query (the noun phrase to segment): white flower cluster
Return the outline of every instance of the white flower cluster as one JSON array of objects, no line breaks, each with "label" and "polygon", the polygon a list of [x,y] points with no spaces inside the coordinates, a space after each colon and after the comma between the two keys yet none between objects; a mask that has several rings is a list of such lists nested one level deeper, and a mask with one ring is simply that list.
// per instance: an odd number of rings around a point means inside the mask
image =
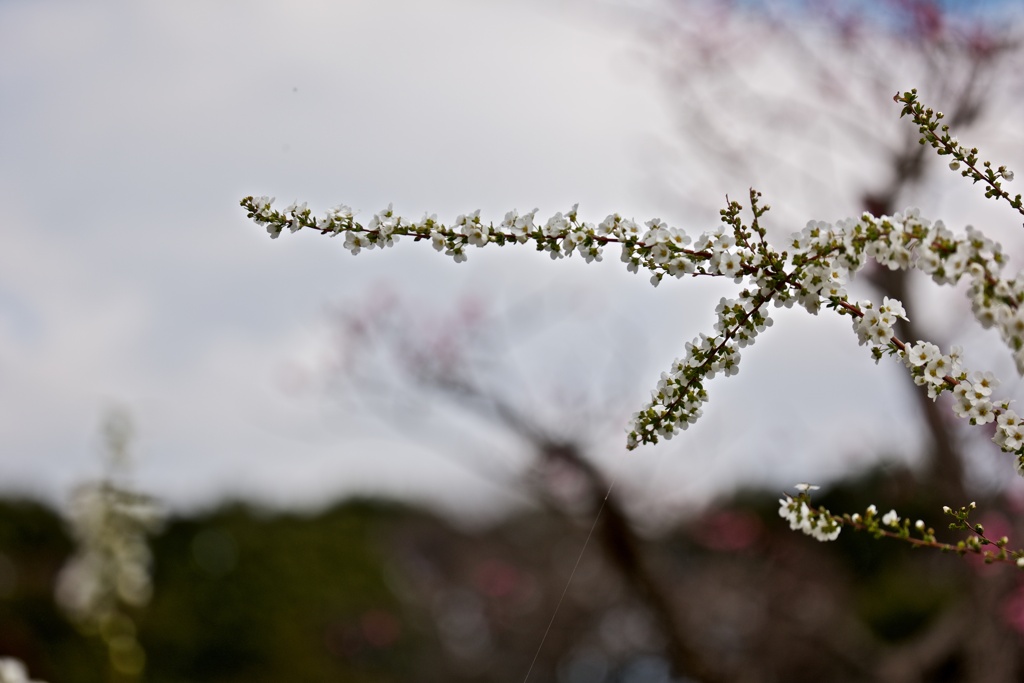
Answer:
[{"label": "white flower cluster", "polygon": [[860,302],[860,307],[863,313],[862,317],[853,317],[853,327],[861,345],[884,346],[895,336],[894,327],[898,319],[907,320],[903,305],[898,301],[885,296],[882,304],[876,307],[869,301]]},{"label": "white flower cluster", "polygon": [[42,682],[30,680],[26,669],[22,662],[13,658],[0,658],[0,683],[40,683]]},{"label": "white flower cluster", "polygon": [[70,519],[72,532],[77,542],[77,551],[58,577],[57,598],[62,607],[82,624],[98,624],[117,611],[118,603],[141,607],[147,603],[151,594],[150,566],[151,556],[145,536],[159,525],[158,511],[147,498],[121,490],[109,484],[82,486],[73,498]]},{"label": "white flower cluster", "polygon": [[803,496],[795,498],[788,496],[780,499],[779,515],[788,521],[792,530],[799,530],[819,541],[832,541],[839,537],[841,526],[836,519],[825,509],[815,510],[810,508]]},{"label": "white flower cluster", "polygon": [[[942,353],[938,346],[928,342],[919,342],[904,345],[902,358],[917,385],[926,387],[930,398],[935,399],[950,386],[969,388],[970,384],[957,380],[956,376],[967,376],[962,372],[960,360],[961,348],[954,345],[947,356]],[[962,418],[967,415],[958,413]],[[989,391],[992,385],[990,381]]]},{"label": "white flower cluster", "polygon": [[903,359],[917,385],[927,387],[928,395],[934,400],[938,395],[951,386],[954,399],[952,410],[958,417],[968,420],[973,426],[997,422],[993,440],[1003,451],[1018,454],[1016,466],[1020,474],[1024,477],[1024,423],[1011,407],[1011,400],[997,401],[993,399],[992,392],[999,384],[991,372],[974,372],[969,375],[960,368],[960,347],[953,347],[949,355],[943,355],[936,345],[926,342],[905,345]]},{"label": "white flower cluster", "polygon": [[[814,313],[823,298],[846,297],[842,284],[870,258],[891,269],[915,268],[929,275],[937,284],[955,284],[966,275],[971,281],[968,292],[975,315],[984,327],[998,327],[1005,343],[1013,351],[1018,370],[1024,373],[1024,318],[1018,304],[1024,299],[1024,273],[1009,281],[1000,276],[1006,260],[1000,246],[969,225],[964,236],[956,236],[939,220],[933,224],[921,218],[915,208],[901,214],[878,218],[865,213],[860,219],[841,221],[834,226],[814,221],[792,240],[792,246],[799,250],[793,257],[794,263],[805,268],[799,285],[813,297],[804,304]],[[863,322],[854,324],[862,343],[886,343],[891,336],[882,338],[883,327],[864,326]],[[900,303],[889,299],[883,306],[894,306],[889,317],[906,318]],[[870,306],[863,304],[860,308],[866,314]],[[872,331],[880,333],[877,340],[872,339]]]},{"label": "white flower cluster", "polygon": [[729,377],[739,372],[740,349],[752,343],[757,334],[774,322],[762,311],[768,300],[745,289],[738,300],[722,298],[716,308],[717,318],[714,329],[719,333],[711,338],[703,334],[685,345],[686,357],[675,360],[669,372],[663,372],[656,387],[652,392],[652,402],[641,412],[633,415],[633,427],[627,436],[627,448],[634,448],[640,443],[655,443],[660,436],[669,439],[680,430],[684,430],[701,416],[703,403],[707,401],[707,393],[703,385],[703,379],[712,379],[720,372]]},{"label": "white flower cluster", "polygon": [[[802,280],[804,290],[820,294],[806,307],[814,313],[822,298],[834,302],[849,274],[863,265],[866,256],[892,269],[914,267],[930,275],[938,284],[956,284],[964,275],[972,279],[968,292],[976,318],[985,327],[997,326],[1014,357],[1019,371],[1024,373],[1024,318],[1018,302],[1024,301],[1024,273],[1009,281],[1000,276],[1006,261],[1001,247],[970,226],[963,237],[954,235],[939,220],[933,224],[921,218],[915,209],[894,216],[877,218],[865,213],[859,220],[842,221],[834,227],[818,222],[809,223],[802,233],[794,237],[792,245],[803,250],[793,257],[794,264],[809,263]],[[947,356],[936,345],[922,341],[906,344],[895,339],[893,328],[897,319],[907,319],[901,303],[886,297],[878,308],[869,302],[853,304],[839,299],[838,312],[853,315],[853,326],[861,344],[869,345],[877,361],[887,352],[899,353],[917,385],[925,387],[933,400],[946,390],[954,394],[954,413],[976,425],[999,421],[993,441],[1003,450],[1017,454],[1017,470],[1024,476],[1024,427],[1008,401],[995,402],[991,394],[998,383],[991,373],[968,373],[961,368],[961,350],[955,346]]]},{"label": "white flower cluster", "polygon": [[945,356],[927,341],[905,344],[893,335],[898,319],[907,320],[902,303],[887,297],[880,303],[849,301],[844,284],[870,260],[892,269],[918,268],[941,284],[955,284],[965,275],[972,281],[968,291],[976,317],[985,326],[997,326],[1024,373],[1024,318],[1018,302],[1024,301],[1024,273],[1011,280],[1000,278],[1005,259],[1000,246],[970,227],[964,236],[956,236],[939,221],[932,224],[914,210],[878,218],[869,214],[832,224],[814,220],[788,242],[792,252],[778,252],[767,243],[759,219],[769,208],[759,204],[759,193],[751,192],[753,220],[748,226],[740,217],[742,207],[733,201],[721,212],[722,224],[695,239],[655,218],[642,226],[615,213],[597,225],[580,221],[576,206],[539,224],[534,210],[523,215],[511,210],[498,225],[482,222],[479,211],[459,216],[450,228],[429,215],[414,223],[395,214],[391,206],[373,216],[365,226],[356,222],[348,206],[337,207],[321,218],[314,218],[305,204],[293,204],[280,213],[268,197],[242,199],[249,216],[276,238],[285,228],[295,231],[305,226],[332,235],[345,234],[345,246],[352,252],[393,245],[401,234],[427,241],[459,262],[466,260],[466,247],[531,242],[557,259],[577,253],[588,261],[601,260],[604,247],[613,243],[621,246],[621,259],[631,272],[647,269],[655,286],[666,276],[718,276],[746,284],[737,297],[720,300],[713,335],[701,335],[685,345],[686,353],[663,372],[649,403],[633,416],[626,447],[668,439],[697,420],[708,397],[703,382],[721,373],[727,376],[738,373],[741,349],[773,322],[764,309],[769,305],[790,307],[796,302],[815,315],[823,305],[851,318],[856,335],[878,361],[885,355],[900,355],[917,383],[926,387],[933,400],[946,390],[956,392],[956,413],[977,425],[1000,419],[995,441],[1004,450],[1017,453],[1024,472],[1024,430],[1007,402],[994,403],[990,396],[994,381],[989,375],[969,375],[960,368],[958,349]]}]

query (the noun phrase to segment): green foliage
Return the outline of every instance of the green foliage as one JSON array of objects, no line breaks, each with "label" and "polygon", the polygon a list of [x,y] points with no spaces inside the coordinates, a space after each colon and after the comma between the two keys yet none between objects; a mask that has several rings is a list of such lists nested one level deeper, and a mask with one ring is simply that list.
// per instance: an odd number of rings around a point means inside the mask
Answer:
[{"label": "green foliage", "polygon": [[[409,653],[415,640],[402,624],[397,600],[387,583],[377,545],[396,509],[381,504],[347,503],[310,516],[267,514],[236,504],[204,515],[171,521],[153,543],[155,559],[155,598],[137,617],[140,640],[149,657],[146,679],[152,683],[219,681],[401,681],[412,676]],[[81,637],[53,605],[53,587],[58,571],[72,549],[58,515],[36,503],[0,503],[0,551],[15,568],[16,585],[0,604],[0,652],[21,658],[40,679],[68,683],[92,683],[105,680],[104,651],[99,643]]]}]

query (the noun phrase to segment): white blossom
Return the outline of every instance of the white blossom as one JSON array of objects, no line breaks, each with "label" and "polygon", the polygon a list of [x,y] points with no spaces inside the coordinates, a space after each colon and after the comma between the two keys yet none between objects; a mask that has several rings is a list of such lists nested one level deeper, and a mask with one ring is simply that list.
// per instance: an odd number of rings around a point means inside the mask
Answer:
[{"label": "white blossom", "polygon": [[151,593],[150,567],[151,557],[146,536],[158,526],[160,519],[156,508],[147,498],[118,488],[108,483],[79,487],[73,498],[70,518],[71,531],[77,542],[76,552],[62,570],[58,578],[56,593],[58,603],[76,619],[85,622],[98,622],[115,610],[118,602],[133,606],[142,606],[149,601]]},{"label": "white blossom", "polygon": [[820,541],[831,541],[836,539],[840,533],[841,527],[826,510],[819,511],[813,510],[803,501],[788,496],[779,500],[780,505],[779,515],[788,521],[792,530],[798,530]]}]

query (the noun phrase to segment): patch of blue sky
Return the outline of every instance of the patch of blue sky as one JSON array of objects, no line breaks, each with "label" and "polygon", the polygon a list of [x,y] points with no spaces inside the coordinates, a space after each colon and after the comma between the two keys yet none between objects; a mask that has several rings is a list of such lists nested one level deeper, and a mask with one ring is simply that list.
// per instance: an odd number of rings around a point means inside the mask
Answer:
[{"label": "patch of blue sky", "polygon": [[967,20],[994,21],[1021,12],[1020,0],[987,0],[983,2],[976,0],[845,0],[839,1],[805,0],[735,0],[735,6],[757,10],[766,10],[774,12],[790,12],[795,15],[804,14],[856,17],[878,25],[887,26],[894,29],[910,28],[916,17],[920,17],[934,10],[938,10],[948,18],[960,21]]}]

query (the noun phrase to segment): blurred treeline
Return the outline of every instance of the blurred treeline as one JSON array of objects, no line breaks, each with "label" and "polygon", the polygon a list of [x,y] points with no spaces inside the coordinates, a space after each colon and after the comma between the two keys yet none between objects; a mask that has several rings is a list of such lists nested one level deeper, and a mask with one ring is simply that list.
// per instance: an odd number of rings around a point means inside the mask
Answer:
[{"label": "blurred treeline", "polygon": [[[285,514],[234,503],[205,513],[171,519],[153,540],[155,591],[151,604],[135,615],[148,660],[145,679],[153,683],[216,681],[523,681],[590,529],[594,517],[573,519],[541,509],[519,513],[488,529],[466,531],[425,510],[377,500],[345,501],[311,514]],[[621,528],[605,513],[575,572],[531,675],[530,681],[670,681],[673,639],[683,639],[713,663],[716,679],[741,681],[1008,681],[1024,679],[1024,575],[1010,566],[996,567],[844,531],[836,543],[823,544],[788,529],[771,494],[745,493],[652,538]],[[103,645],[76,632],[54,604],[52,586],[72,547],[59,513],[38,503],[10,500],[0,503],[0,654],[22,658],[36,679],[65,683],[110,681]],[[855,510],[871,499],[892,501],[902,513],[941,522],[937,501],[922,499],[907,474],[887,469],[834,489],[820,500],[834,510]],[[1006,519],[984,519],[991,531],[1013,533]]]}]

